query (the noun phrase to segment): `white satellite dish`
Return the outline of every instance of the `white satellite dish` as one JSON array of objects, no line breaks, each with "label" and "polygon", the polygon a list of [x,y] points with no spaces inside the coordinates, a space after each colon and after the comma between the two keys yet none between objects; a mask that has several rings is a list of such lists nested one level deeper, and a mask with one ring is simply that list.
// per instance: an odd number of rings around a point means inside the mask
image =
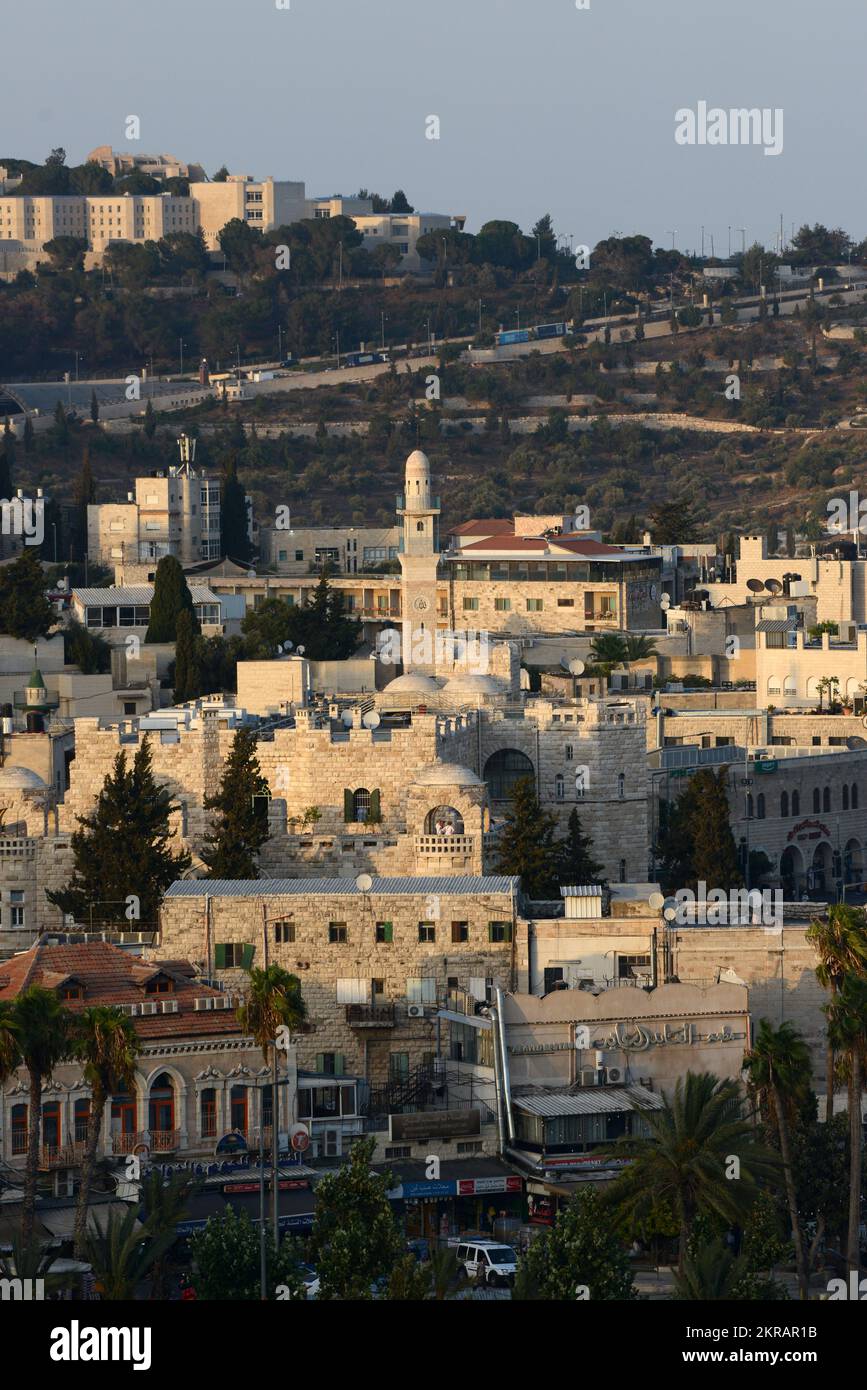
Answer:
[{"label": "white satellite dish", "polygon": [[584,661],[580,659],[575,659],[571,661],[570,660],[568,668],[571,674],[576,677],[582,675],[586,669]]},{"label": "white satellite dish", "polygon": [[297,653],[300,657],[305,653],[306,649],[304,645],[297,647]]},{"label": "white satellite dish", "polygon": [[369,893],[373,885],[373,879],[368,873],[362,873],[356,877],[356,886],[360,893]]},{"label": "white satellite dish", "polygon": [[364,727],[370,730],[374,730],[378,728],[381,722],[381,716],[377,711],[371,710],[363,716],[362,722]]},{"label": "white satellite dish", "polygon": [[345,710],[341,716],[342,723],[346,729],[351,729],[354,722],[354,713],[350,710]]},{"label": "white satellite dish", "polygon": [[648,899],[648,904],[651,909],[655,911],[660,911],[664,907],[665,899],[662,893],[658,892],[653,892]]},{"label": "white satellite dish", "polygon": [[662,910],[662,915],[665,920],[670,922],[676,919],[678,910],[678,906],[677,901],[673,898],[665,898]]},{"label": "white satellite dish", "polygon": [[667,594],[663,594],[660,600],[660,606],[663,611],[667,611],[671,605],[671,597]]},{"label": "white satellite dish", "polygon": [[255,570],[249,570],[246,575],[247,578],[252,579],[256,578],[256,574]]}]

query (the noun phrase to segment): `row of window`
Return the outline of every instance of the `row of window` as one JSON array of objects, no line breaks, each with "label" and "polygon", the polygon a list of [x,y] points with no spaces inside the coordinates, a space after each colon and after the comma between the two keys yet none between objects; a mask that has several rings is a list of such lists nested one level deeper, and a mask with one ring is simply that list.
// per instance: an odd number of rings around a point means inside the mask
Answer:
[{"label": "row of window", "polygon": [[[800,795],[797,790],[790,794],[784,790],[780,796],[780,817],[795,817],[801,814]],[[812,813],[832,812],[833,808],[830,786],[823,789],[814,788],[812,795]],[[841,795],[841,810],[846,811],[859,809],[859,789],[857,783],[843,785]],[[747,795],[747,814],[749,818],[764,819],[767,814],[767,806],[765,794],[760,792],[755,799],[755,808],[752,794]]]},{"label": "row of window", "polygon": [[[453,944],[467,944],[470,940],[470,925],[468,921],[451,921],[449,928],[442,927],[443,935],[437,936],[437,924],[432,921],[420,921],[417,926],[419,944],[435,944],[437,940],[449,940]],[[215,969],[239,968],[249,969],[253,962],[255,946],[241,943],[220,943],[215,946]],[[512,939],[512,923],[508,921],[489,921],[487,925],[487,941],[492,944],[510,943]],[[276,944],[290,944],[296,941],[296,925],[293,919],[287,918],[274,924],[274,939]],[[346,922],[332,921],[328,924],[328,944],[349,944],[349,928]],[[374,940],[376,944],[394,944],[394,924],[390,921],[376,921],[374,928]]]},{"label": "row of window", "polygon": [[[585,594],[585,617],[612,617],[616,615],[617,605],[615,596]],[[464,612],[479,612],[481,601],[479,597],[463,597],[462,604]],[[540,612],[544,610],[544,600],[540,598],[525,598],[526,612]],[[498,612],[509,612],[512,608],[512,599],[498,596],[494,601],[494,609]],[[555,605],[559,608],[575,608],[575,598],[558,598]]]}]

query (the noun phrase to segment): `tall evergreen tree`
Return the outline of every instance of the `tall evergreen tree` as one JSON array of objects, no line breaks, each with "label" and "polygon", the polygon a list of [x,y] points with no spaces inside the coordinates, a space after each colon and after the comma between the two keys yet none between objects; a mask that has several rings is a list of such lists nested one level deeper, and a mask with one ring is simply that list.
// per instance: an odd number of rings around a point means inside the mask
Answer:
[{"label": "tall evergreen tree", "polygon": [[35,446],[35,437],[31,418],[29,414],[25,418],[24,432],[23,435],[24,451],[28,454],[32,452]]},{"label": "tall evergreen tree", "polygon": [[55,407],[54,416],[54,424],[53,428],[57,442],[62,446],[66,446],[69,441],[69,428],[66,410],[61,400],[58,400]]},{"label": "tall evergreen tree", "polygon": [[581,823],[577,808],[573,808],[569,817],[567,834],[558,847],[559,864],[558,869],[561,884],[586,885],[604,883],[604,867],[592,858],[591,852],[593,843],[591,835],[583,835]]},{"label": "tall evergreen tree", "polygon": [[152,400],[148,399],[145,411],[143,429],[145,437],[149,440],[153,440],[156,430],[156,420],[153,408]]},{"label": "tall evergreen tree", "polygon": [[98,424],[99,420],[99,404],[95,390],[93,388],[91,397],[90,412],[91,419],[94,425]]},{"label": "tall evergreen tree", "polygon": [[194,633],[198,634],[200,629],[189,588],[180,563],[174,556],[165,556],[158,563],[155,579],[154,593],[150,609],[150,620],[145,639],[146,643],[176,642],[178,617],[182,611],[187,611],[191,617]]},{"label": "tall evergreen tree", "polygon": [[178,616],[176,626],[176,647],[174,685],[174,701],[179,704],[194,699],[203,693],[203,678],[201,652],[201,639],[194,630],[194,620],[188,609],[182,609]]},{"label": "tall evergreen tree", "polygon": [[46,596],[46,582],[37,547],[25,546],[18,558],[13,562],[0,568],[0,634],[32,641],[47,634],[54,624],[56,615]]},{"label": "tall evergreen tree", "polygon": [[223,554],[244,563],[251,559],[252,549],[248,534],[246,497],[245,490],[237,476],[237,457],[234,453],[229,456],[224,469],[221,488],[221,549]]},{"label": "tall evergreen tree", "polygon": [[201,856],[209,871],[204,877],[215,880],[255,879],[259,877],[257,859],[258,852],[269,837],[267,810],[257,805],[254,798],[269,797],[269,788],[256,755],[256,735],[252,728],[242,727],[237,731],[224,769],[219,792],[215,797],[204,799],[205,810],[215,812],[212,829],[206,837]]},{"label": "tall evergreen tree", "polygon": [[89,454],[89,447],[85,445],[82,456],[80,471],[74,488],[73,499],[76,514],[75,531],[76,558],[83,561],[87,553],[88,535],[88,506],[96,502],[96,489]]},{"label": "tall evergreen tree", "polygon": [[11,500],[13,493],[12,472],[13,452],[8,445],[5,430],[0,446],[0,500]]},{"label": "tall evergreen tree", "polygon": [[701,768],[690,778],[688,786],[673,806],[669,804],[660,818],[659,853],[663,865],[661,875],[664,885],[669,892],[686,887],[696,892],[698,882],[703,881],[709,889],[731,890],[743,886],[743,876],[731,827],[727,794],[727,769],[722,767],[717,775],[709,768]]},{"label": "tall evergreen tree", "polygon": [[[176,808],[168,791],[154,780],[149,740],[144,737],[129,768],[125,750],[117,754],[112,772],[107,775],[93,814],[78,818],[79,828],[72,835],[74,870],[67,889],[47,892],[48,899],[65,913],[72,914],[78,922],[108,924],[135,930],[135,922],[153,925],[164,890],[190,867],[191,859],[186,852],[174,853],[171,847],[170,815]],[[138,918],[126,914],[137,909]]]},{"label": "tall evergreen tree", "polygon": [[524,892],[532,899],[549,899],[559,895],[559,854],[555,838],[556,818],[542,809],[537,796],[533,779],[528,776],[516,781],[511,794],[510,803],[496,847],[496,871],[501,874],[520,876]]}]

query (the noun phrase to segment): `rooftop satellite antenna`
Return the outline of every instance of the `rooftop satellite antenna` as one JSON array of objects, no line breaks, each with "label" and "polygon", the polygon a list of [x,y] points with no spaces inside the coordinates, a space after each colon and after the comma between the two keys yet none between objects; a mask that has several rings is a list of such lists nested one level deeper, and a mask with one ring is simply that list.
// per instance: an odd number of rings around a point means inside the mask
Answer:
[{"label": "rooftop satellite antenna", "polygon": [[362,721],[364,727],[370,730],[374,730],[379,727],[381,720],[380,714],[376,710],[371,710],[364,715]]},{"label": "rooftop satellite antenna", "polygon": [[369,893],[373,885],[373,879],[368,873],[362,873],[357,876],[356,881],[356,886],[359,892],[364,893]]},{"label": "rooftop satellite antenna", "polygon": [[671,597],[667,594],[662,594],[660,601],[660,606],[663,611],[667,611],[671,606]]},{"label": "rooftop satellite antenna", "polygon": [[350,710],[344,710],[341,716],[342,723],[346,729],[350,729],[353,727],[354,719],[354,713]]},{"label": "rooftop satellite antenna", "polygon": [[578,658],[577,658],[569,662],[568,668],[571,674],[576,677],[582,675],[586,669],[584,661]]}]

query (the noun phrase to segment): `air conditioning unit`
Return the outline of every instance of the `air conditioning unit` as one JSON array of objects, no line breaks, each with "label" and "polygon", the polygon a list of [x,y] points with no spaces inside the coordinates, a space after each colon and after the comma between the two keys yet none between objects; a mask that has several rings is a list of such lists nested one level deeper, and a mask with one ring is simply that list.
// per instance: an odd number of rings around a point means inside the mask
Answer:
[{"label": "air conditioning unit", "polygon": [[608,1067],[605,1069],[606,1081],[609,1084],[623,1084],[624,1080],[624,1072],[622,1068],[616,1067]]},{"label": "air conditioning unit", "polygon": [[149,1002],[140,1004],[140,1012],[142,1016],[147,1016],[156,1015],[158,1008],[158,1004],[155,1002]]},{"label": "air conditioning unit", "polygon": [[172,1000],[162,1001],[162,1010],[163,1014],[178,1013],[178,1001],[174,999]]},{"label": "air conditioning unit", "polygon": [[425,1014],[424,1005],[419,1003],[413,1003],[408,1005],[407,1010],[407,1016],[410,1018],[424,1018]]},{"label": "air conditioning unit", "polygon": [[580,1085],[583,1087],[595,1086],[599,1084],[599,1078],[600,1072],[594,1068],[592,1069],[583,1069],[580,1073]]}]

